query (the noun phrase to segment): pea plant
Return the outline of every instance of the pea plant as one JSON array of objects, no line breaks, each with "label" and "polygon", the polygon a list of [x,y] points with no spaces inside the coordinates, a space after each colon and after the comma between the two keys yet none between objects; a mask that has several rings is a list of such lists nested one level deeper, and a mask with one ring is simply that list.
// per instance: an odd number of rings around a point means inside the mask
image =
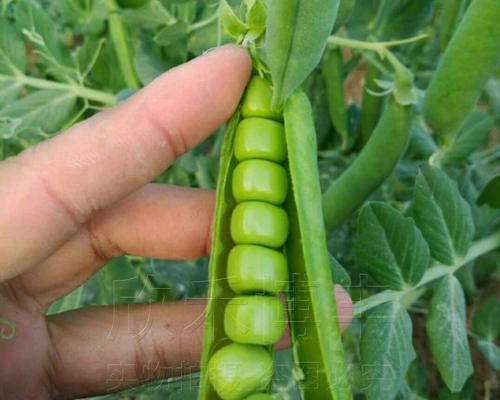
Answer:
[{"label": "pea plant", "polygon": [[[155,260],[129,256],[113,260],[80,288],[52,305],[49,314],[97,304],[140,303],[208,298],[200,371],[98,398],[235,400],[296,399],[492,399],[500,397],[499,301],[500,235],[500,4],[499,0],[1,0],[0,5],[0,160],[11,156],[128,97],[162,73],[224,43],[236,43],[248,50],[254,70],[238,109],[228,123],[198,147],[183,156],[158,178],[158,182],[216,189],[217,195],[211,258],[194,261]],[[332,289],[334,283],[345,287],[354,302],[354,319],[341,335],[338,309]],[[290,337],[290,350],[275,350],[286,330]],[[0,328],[10,323],[0,318]],[[2,329],[0,340],[9,340]]]}]

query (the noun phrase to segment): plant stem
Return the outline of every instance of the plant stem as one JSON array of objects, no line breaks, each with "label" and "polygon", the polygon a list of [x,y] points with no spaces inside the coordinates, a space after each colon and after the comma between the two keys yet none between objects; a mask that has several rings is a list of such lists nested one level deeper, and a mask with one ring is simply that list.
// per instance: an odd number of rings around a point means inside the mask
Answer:
[{"label": "plant stem", "polygon": [[209,17],[196,23],[191,24],[188,28],[188,32],[192,32],[203,28],[209,25],[217,20],[218,16],[218,12],[216,12]]},{"label": "plant stem", "polygon": [[4,75],[0,74],[0,81],[11,81],[13,80],[23,85],[29,86],[34,88],[59,90],[74,93],[76,96],[108,105],[112,105],[116,104],[116,98],[113,94],[98,90],[88,88],[80,85],[63,83],[39,78],[30,77],[23,74],[12,76]]},{"label": "plant stem", "polygon": [[403,301],[404,305],[408,307],[413,303],[425,292],[424,287],[430,283],[446,275],[455,273],[459,269],[476,258],[500,247],[500,231],[481,239],[472,244],[466,256],[462,259],[457,261],[455,265],[451,266],[438,264],[427,270],[422,279],[417,286],[402,291],[386,290],[364,299],[357,302],[354,307],[354,316],[359,316],[363,313],[381,304],[392,301]]},{"label": "plant stem", "polygon": [[328,38],[328,44],[333,45],[352,48],[360,50],[367,50],[379,52],[387,48],[400,45],[412,43],[423,39],[427,37],[427,34],[421,34],[415,37],[399,40],[386,41],[378,42],[371,42],[355,40],[333,35]]},{"label": "plant stem", "polygon": [[111,38],[113,43],[120,67],[126,83],[129,88],[137,89],[141,86],[133,64],[133,59],[131,50],[128,42],[126,30],[121,17],[118,6],[115,0],[106,0],[106,5],[108,12],[108,18]]}]

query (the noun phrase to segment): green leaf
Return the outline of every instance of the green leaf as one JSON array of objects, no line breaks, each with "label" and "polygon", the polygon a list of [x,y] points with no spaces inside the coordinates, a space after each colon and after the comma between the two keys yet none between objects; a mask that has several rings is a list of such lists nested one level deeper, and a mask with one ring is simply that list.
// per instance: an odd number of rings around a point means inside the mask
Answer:
[{"label": "green leaf", "polygon": [[6,19],[0,16],[0,74],[13,75],[17,73],[24,73],[26,68],[26,53],[22,37],[16,27]]},{"label": "green leaf", "polygon": [[473,295],[476,290],[475,278],[474,273],[475,269],[475,265],[474,260],[466,264],[456,271],[455,275],[459,281],[462,287],[467,295]]},{"label": "green leaf", "polygon": [[135,49],[134,56],[134,65],[138,76],[141,82],[145,85],[149,83],[164,72],[169,69],[169,65],[165,63],[160,50],[155,44],[152,39],[141,41],[140,45]]},{"label": "green leaf", "polygon": [[36,128],[48,133],[54,133],[61,129],[64,123],[71,114],[76,102],[76,97],[73,93],[55,90],[41,90],[32,93],[25,97],[5,106],[0,112],[0,137],[8,137],[28,128]]},{"label": "green leaf", "polygon": [[330,264],[332,272],[332,278],[335,284],[338,284],[348,289],[351,285],[351,279],[348,273],[345,269],[335,257],[329,252]]},{"label": "green leaf", "polygon": [[220,6],[219,13],[220,20],[224,29],[227,34],[239,41],[242,37],[249,30],[246,24],[238,18],[231,6],[228,4],[226,0],[221,0]]},{"label": "green leaf", "polygon": [[364,40],[367,36],[375,27],[375,22],[374,20],[377,15],[377,10],[381,2],[378,0],[357,0],[352,13],[356,17],[349,20],[347,26],[350,37]]},{"label": "green leaf", "polygon": [[14,78],[10,79],[6,77],[6,79],[0,79],[0,109],[11,103],[16,100],[19,96],[23,87],[23,86],[18,80]]},{"label": "green leaf", "polygon": [[78,309],[82,304],[82,297],[85,289],[85,285],[81,285],[81,286],[62,298],[52,304],[47,312],[47,315],[51,315],[67,311]]},{"label": "green leaf", "polygon": [[480,206],[486,204],[494,208],[500,208],[500,175],[497,175],[490,180],[485,186],[482,190],[478,198],[477,202]]},{"label": "green leaf", "polygon": [[412,121],[411,130],[411,135],[410,140],[407,151],[404,158],[413,159],[418,159],[427,160],[438,148],[436,144],[433,140],[431,136],[428,132],[419,121]]},{"label": "green leaf", "polygon": [[22,29],[24,34],[31,42],[35,48],[42,56],[42,62],[55,71],[55,74],[67,75],[68,71],[67,67],[71,67],[73,64],[69,51],[63,47],[61,38],[57,29],[57,26],[44,9],[40,8],[37,3],[27,0],[20,0],[16,6],[16,22]]},{"label": "green leaf", "polygon": [[266,54],[275,87],[274,98],[274,104],[280,104],[304,81],[320,60],[326,44],[327,39],[333,27],[335,20],[339,3],[339,0],[310,0],[306,1],[294,0],[283,0],[281,1],[268,1],[267,6]]},{"label": "green leaf", "polygon": [[63,20],[73,28],[75,34],[90,35],[96,36],[102,33],[104,29],[107,16],[104,1],[84,1],[86,2],[71,0],[55,0],[53,3],[56,10],[60,13]]},{"label": "green leaf", "polygon": [[458,392],[452,392],[446,387],[442,387],[439,393],[437,400],[473,400],[474,390],[473,379],[468,379],[462,389]]},{"label": "green leaf", "polygon": [[264,33],[266,25],[266,9],[263,0],[244,0],[247,5],[246,23],[248,27],[248,31],[246,35],[246,40],[255,40],[261,36]]},{"label": "green leaf", "polygon": [[495,370],[500,371],[500,349],[494,342],[484,339],[480,338],[476,340],[476,344],[478,348],[486,359]]},{"label": "green leaf", "polygon": [[154,39],[157,44],[161,46],[167,46],[173,43],[178,40],[183,38],[187,35],[188,31],[188,27],[186,23],[179,21],[172,25],[166,26],[162,29],[155,35]]},{"label": "green leaf", "polygon": [[418,227],[429,245],[432,257],[444,264],[453,265],[464,257],[469,247],[474,234],[474,225],[470,207],[460,194],[456,183],[449,178],[444,172],[434,167],[424,166],[417,177],[413,205],[413,217]]},{"label": "green leaf", "polygon": [[391,399],[395,397],[403,383],[404,377],[411,363],[416,355],[412,343],[412,322],[405,308],[397,302],[390,302],[376,307],[368,316],[361,335],[361,360],[363,368],[363,374],[365,393],[368,400]]},{"label": "green leaf", "polygon": [[406,38],[415,35],[428,21],[432,15],[433,0],[421,0],[417,1],[411,0],[398,0],[388,11],[385,15],[381,17],[381,23],[377,37],[390,40],[397,38]]},{"label": "green leaf", "polygon": [[485,91],[490,104],[491,109],[493,114],[498,121],[500,118],[500,79],[490,78],[486,85]]},{"label": "green leaf", "polygon": [[467,119],[462,128],[456,137],[453,143],[448,150],[445,151],[440,160],[443,164],[458,163],[466,159],[475,151],[480,147],[485,144],[492,129],[494,123],[494,119],[490,114],[483,112],[473,112]]},{"label": "green leaf", "polygon": [[392,289],[399,290],[403,289],[405,285],[415,286],[421,279],[430,264],[430,255],[429,248],[422,235],[411,218],[406,218],[391,206],[380,202],[371,202],[362,209],[358,222],[358,239],[355,249],[356,260],[374,279],[379,284],[388,286]]},{"label": "green leaf", "polygon": [[498,335],[500,332],[500,300],[494,297],[490,297],[482,303],[479,309],[475,312],[473,320],[473,326],[474,332],[486,339],[492,341],[496,340]]},{"label": "green leaf", "polygon": [[454,392],[460,391],[468,377],[472,374],[473,369],[465,325],[466,321],[465,300],[461,285],[455,277],[451,274],[442,278],[433,295],[428,314],[426,327],[433,357],[441,376],[450,390]]},{"label": "green leaf", "polygon": [[159,0],[151,0],[143,7],[136,9],[120,10],[127,25],[130,25],[136,28],[142,28],[153,29],[167,25],[174,24],[177,20],[165,7]]}]

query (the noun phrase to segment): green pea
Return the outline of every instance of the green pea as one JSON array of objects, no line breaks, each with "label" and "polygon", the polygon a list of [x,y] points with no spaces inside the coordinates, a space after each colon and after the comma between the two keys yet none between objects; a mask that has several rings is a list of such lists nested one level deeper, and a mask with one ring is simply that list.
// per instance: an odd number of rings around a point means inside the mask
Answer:
[{"label": "green pea", "polygon": [[227,269],[227,276],[228,282],[233,291],[240,294],[243,293],[268,292],[272,293],[286,291],[288,287],[288,272],[286,259],[283,253],[260,246],[250,245],[238,245],[232,248],[228,256]]},{"label": "green pea", "polygon": [[234,197],[237,202],[250,201],[252,200],[263,201],[278,205],[284,202],[287,196],[288,188],[287,175],[286,171],[281,165],[265,160],[247,160],[238,164],[233,173],[232,188]]},{"label": "green pea", "polygon": [[287,239],[289,228],[289,223],[287,213],[281,208],[264,202],[248,201],[237,205],[233,211],[231,218],[230,225],[231,236],[236,244],[258,244],[269,247],[279,247],[283,245]]},{"label": "green pea", "polygon": [[260,118],[248,118],[241,121],[237,128],[234,144],[235,157],[239,161],[258,158],[278,162],[283,162],[286,158],[286,146],[284,129],[283,124],[268,119]]},{"label": "green pea", "polygon": [[226,306],[224,317],[224,329],[229,338],[235,342],[242,343],[264,345],[271,345],[279,341],[282,337],[285,331],[286,322],[284,305],[278,297],[274,296],[264,296],[254,295],[252,296],[239,296],[230,300]]},{"label": "green pea", "polygon": [[241,111],[243,118],[258,117],[268,118],[278,120],[282,120],[282,116],[277,110],[272,108],[272,98],[273,92],[270,83],[266,80],[258,76],[253,76],[248,85],[243,99]]},{"label": "green pea", "polygon": [[224,400],[240,400],[253,393],[263,391],[267,388],[271,381],[273,373],[273,363],[271,355],[264,347],[260,346],[236,343],[232,343],[218,350],[211,358],[208,365],[208,376],[212,385],[220,397]]}]

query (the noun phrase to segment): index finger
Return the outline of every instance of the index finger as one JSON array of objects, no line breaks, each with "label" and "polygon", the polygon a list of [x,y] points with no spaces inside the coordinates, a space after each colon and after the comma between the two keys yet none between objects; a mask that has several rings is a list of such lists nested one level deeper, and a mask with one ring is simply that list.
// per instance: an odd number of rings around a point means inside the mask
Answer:
[{"label": "index finger", "polygon": [[159,175],[175,158],[200,142],[224,122],[235,110],[250,73],[251,65],[245,51],[235,46],[226,46],[202,56],[161,76],[128,100],[77,125],[60,135],[0,164],[0,198],[3,204],[0,208],[0,282],[25,270],[35,263],[41,261],[60,246],[94,213],[114,203]]}]

